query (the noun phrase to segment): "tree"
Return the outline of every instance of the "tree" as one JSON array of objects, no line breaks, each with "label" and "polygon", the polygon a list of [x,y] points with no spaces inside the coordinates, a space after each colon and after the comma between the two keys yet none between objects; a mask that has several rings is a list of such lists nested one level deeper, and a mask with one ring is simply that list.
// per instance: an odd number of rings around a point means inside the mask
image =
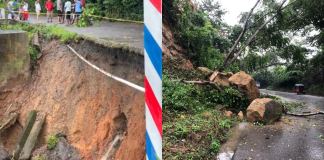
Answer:
[{"label": "tree", "polygon": [[[232,46],[227,55],[224,61],[223,66],[221,69],[222,70],[227,67],[235,61],[241,54],[245,49],[248,45],[249,46],[256,37],[259,32],[268,24],[272,21],[273,21],[276,16],[281,12],[284,5],[287,0],[283,0],[277,8],[276,6],[277,10],[276,8],[277,13],[271,14],[265,17],[270,17],[262,23],[252,34],[245,42],[240,42],[242,38],[246,33],[249,27],[249,22],[254,10],[260,2],[262,0],[258,0],[247,15],[245,19],[244,25],[240,35],[237,38],[235,42]],[[238,47],[239,44],[241,44],[242,45]]]}]

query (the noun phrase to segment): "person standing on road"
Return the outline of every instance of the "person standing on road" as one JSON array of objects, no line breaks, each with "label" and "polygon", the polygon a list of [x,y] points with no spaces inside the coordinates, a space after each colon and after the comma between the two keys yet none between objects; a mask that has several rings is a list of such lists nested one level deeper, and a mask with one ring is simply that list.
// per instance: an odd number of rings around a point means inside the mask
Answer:
[{"label": "person standing on road", "polygon": [[22,11],[22,19],[23,21],[27,21],[29,17],[28,6],[28,2],[27,4],[26,0],[23,2]]},{"label": "person standing on road", "polygon": [[8,14],[8,19],[15,19],[14,6],[14,1],[12,0],[10,0],[7,5],[7,9],[9,13]]},{"label": "person standing on road", "polygon": [[37,19],[37,23],[39,20],[39,18],[41,10],[40,0],[36,0],[35,3],[35,8]]},{"label": "person standing on road", "polygon": [[71,23],[71,7],[72,5],[70,0],[67,0],[64,5],[64,9],[66,17],[67,24],[70,25]]},{"label": "person standing on road", "polygon": [[52,22],[53,17],[54,3],[53,4],[52,0],[47,0],[45,4],[45,7],[47,11],[47,22],[50,23]]},{"label": "person standing on road", "polygon": [[56,6],[57,8],[58,16],[58,20],[60,24],[63,22],[63,7],[62,0],[57,0]]},{"label": "person standing on road", "polygon": [[82,13],[82,4],[80,0],[75,0],[75,14],[76,18],[75,16],[76,20],[76,23],[78,23],[78,20]]}]

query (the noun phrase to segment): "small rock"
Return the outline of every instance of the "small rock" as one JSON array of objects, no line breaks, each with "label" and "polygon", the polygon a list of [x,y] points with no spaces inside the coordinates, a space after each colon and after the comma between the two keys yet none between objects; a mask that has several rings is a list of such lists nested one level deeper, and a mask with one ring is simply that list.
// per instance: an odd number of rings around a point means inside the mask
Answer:
[{"label": "small rock", "polygon": [[225,111],[225,116],[229,118],[231,118],[233,114],[233,112],[231,111]]},{"label": "small rock", "polygon": [[241,110],[238,114],[238,119],[240,120],[244,120],[244,115],[242,111]]},{"label": "small rock", "polygon": [[247,120],[251,122],[263,122],[267,124],[270,124],[277,120],[281,118],[283,110],[283,109],[282,105],[273,100],[269,98],[258,98],[260,99],[255,99],[249,106],[247,109]]}]

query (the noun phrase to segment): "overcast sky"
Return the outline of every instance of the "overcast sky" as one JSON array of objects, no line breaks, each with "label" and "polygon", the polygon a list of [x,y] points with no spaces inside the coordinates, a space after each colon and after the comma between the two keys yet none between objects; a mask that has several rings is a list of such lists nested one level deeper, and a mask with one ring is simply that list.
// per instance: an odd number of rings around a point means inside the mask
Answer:
[{"label": "overcast sky", "polygon": [[226,10],[227,12],[224,16],[224,21],[230,25],[234,25],[238,23],[239,19],[239,16],[241,12],[245,12],[250,10],[256,2],[256,0],[214,0],[217,1],[221,4],[222,8]]},{"label": "overcast sky", "polygon": [[[225,22],[229,24],[229,25],[233,25],[238,24],[239,18],[240,13],[243,12],[249,11],[253,6],[256,2],[258,0],[213,0],[219,2],[224,10],[227,11],[223,18]],[[201,1],[203,0],[194,0],[198,2]]]}]

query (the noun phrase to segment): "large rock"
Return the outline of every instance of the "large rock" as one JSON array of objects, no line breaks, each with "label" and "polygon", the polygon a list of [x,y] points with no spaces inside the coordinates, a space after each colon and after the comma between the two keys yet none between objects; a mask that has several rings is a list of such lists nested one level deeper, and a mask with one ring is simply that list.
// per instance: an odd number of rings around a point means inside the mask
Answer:
[{"label": "large rock", "polygon": [[283,109],[282,105],[275,101],[269,98],[262,98],[260,99],[256,99],[251,103],[247,109],[247,120],[251,122],[255,122],[258,121],[263,122],[267,124],[269,124],[281,118],[283,110]]},{"label": "large rock", "polygon": [[26,32],[20,31],[1,31],[0,34],[0,92],[5,86],[7,90],[15,85],[24,81],[30,77],[30,57],[28,53],[28,37]]},{"label": "large rock", "polygon": [[237,86],[239,90],[243,92],[247,95],[250,102],[259,97],[260,95],[260,93],[255,81],[252,77],[243,71],[240,71],[229,78],[229,81],[231,85]]},{"label": "large rock", "polygon": [[69,144],[67,140],[63,137],[59,137],[59,141],[54,149],[50,150],[47,149],[47,146],[44,146],[38,149],[33,152],[33,158],[31,159],[38,159],[35,157],[41,157],[48,160],[80,160],[81,158],[78,152],[74,147]]},{"label": "large rock", "polygon": [[226,73],[215,71],[210,77],[209,79],[210,81],[215,83],[221,86],[230,86],[229,78],[234,74],[230,73]]}]

